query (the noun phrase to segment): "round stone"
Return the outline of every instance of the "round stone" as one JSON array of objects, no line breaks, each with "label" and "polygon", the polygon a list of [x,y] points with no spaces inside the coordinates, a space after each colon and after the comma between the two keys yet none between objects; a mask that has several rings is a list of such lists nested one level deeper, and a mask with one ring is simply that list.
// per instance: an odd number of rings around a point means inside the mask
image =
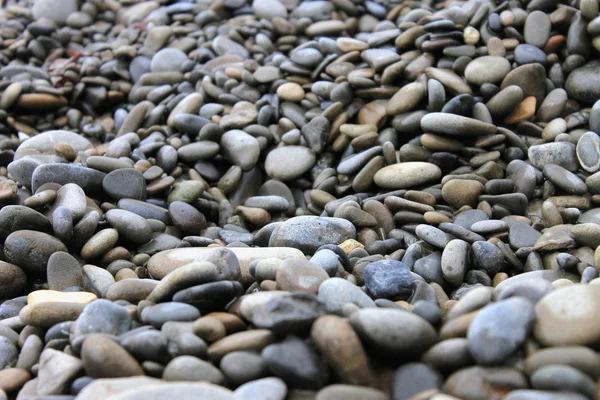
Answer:
[{"label": "round stone", "polygon": [[481,85],[485,83],[500,83],[511,70],[511,66],[509,61],[506,58],[498,56],[483,56],[475,59],[468,64],[464,72],[465,76],[470,83],[477,85]]},{"label": "round stone", "polygon": [[283,100],[290,101],[300,101],[304,98],[305,92],[303,88],[299,84],[292,82],[288,82],[278,87],[277,91],[277,95]]},{"label": "round stone", "polygon": [[570,98],[572,98],[584,104],[593,104],[600,96],[600,61],[595,60],[573,70],[569,75],[565,83],[565,88]]},{"label": "round stone", "polygon": [[[317,158],[313,150],[300,146],[282,146],[270,151],[267,155],[265,161],[265,169],[267,173],[271,178],[285,181],[298,178],[308,171],[314,164]],[[295,162],[288,162],[293,159]]]},{"label": "round stone", "polygon": [[113,198],[117,200],[123,199],[125,198],[145,201],[146,197],[146,183],[141,172],[133,168],[126,168],[124,169],[118,169],[107,174],[102,181],[102,185],[105,192]]},{"label": "round stone", "polygon": [[459,209],[464,206],[468,206],[475,208],[479,201],[479,197],[484,191],[484,185],[480,182],[475,180],[459,179],[452,179],[443,185],[441,194],[444,200],[451,206],[456,209]]},{"label": "round stone", "polygon": [[184,62],[188,61],[188,57],[184,52],[178,49],[174,48],[164,48],[154,54],[151,61],[150,68],[151,72],[155,73],[162,72],[170,72],[177,71],[181,70],[181,67]]},{"label": "round stone", "polygon": [[545,296],[536,304],[535,311],[537,316],[534,331],[535,338],[545,346],[551,346],[590,345],[600,340],[600,326],[594,323],[594,316],[600,312],[600,286],[594,285],[573,284],[553,291]]},{"label": "round stone", "polygon": [[370,294],[375,298],[383,298],[393,300],[404,300],[411,296],[414,286],[414,279],[408,267],[402,262],[395,260],[383,260],[370,263],[364,270],[364,279],[365,285]]}]

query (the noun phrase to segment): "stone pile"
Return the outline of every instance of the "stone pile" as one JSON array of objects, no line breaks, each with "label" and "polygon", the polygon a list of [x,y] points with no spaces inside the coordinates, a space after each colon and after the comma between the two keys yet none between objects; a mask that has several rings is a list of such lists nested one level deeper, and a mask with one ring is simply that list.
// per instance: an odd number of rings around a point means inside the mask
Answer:
[{"label": "stone pile", "polygon": [[0,399],[106,400],[185,398],[222,400],[385,400],[578,400],[600,398],[600,323],[600,18],[598,0],[465,1],[333,0],[194,0],[5,0],[0,19]]}]

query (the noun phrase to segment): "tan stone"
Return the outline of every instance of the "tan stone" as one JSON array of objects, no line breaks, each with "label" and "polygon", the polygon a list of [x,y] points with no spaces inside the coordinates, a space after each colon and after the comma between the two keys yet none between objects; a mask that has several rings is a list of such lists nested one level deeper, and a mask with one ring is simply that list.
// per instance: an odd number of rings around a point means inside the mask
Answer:
[{"label": "tan stone", "polygon": [[27,303],[31,305],[31,304],[47,302],[63,302],[87,304],[97,299],[96,295],[89,292],[64,292],[53,290],[38,290],[30,293],[27,297]]}]

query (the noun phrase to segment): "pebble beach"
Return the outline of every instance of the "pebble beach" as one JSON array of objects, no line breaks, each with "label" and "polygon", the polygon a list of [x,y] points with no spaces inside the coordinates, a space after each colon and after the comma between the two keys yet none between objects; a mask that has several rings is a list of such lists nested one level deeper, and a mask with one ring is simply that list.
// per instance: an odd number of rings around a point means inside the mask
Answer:
[{"label": "pebble beach", "polygon": [[0,400],[599,400],[600,394],[600,5],[599,0],[313,0],[4,0],[0,2]]}]

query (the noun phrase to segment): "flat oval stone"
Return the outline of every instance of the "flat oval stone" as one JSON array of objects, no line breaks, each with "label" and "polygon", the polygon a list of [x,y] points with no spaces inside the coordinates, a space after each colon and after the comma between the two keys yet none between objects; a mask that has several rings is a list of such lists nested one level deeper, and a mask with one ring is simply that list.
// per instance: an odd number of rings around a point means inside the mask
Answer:
[{"label": "flat oval stone", "polygon": [[478,85],[481,85],[485,83],[499,83],[510,72],[511,66],[509,62],[506,58],[498,56],[483,56],[475,59],[468,64],[464,72],[465,76],[470,83]]},{"label": "flat oval stone", "polygon": [[118,169],[107,174],[103,179],[102,184],[104,191],[116,200],[124,199],[125,198],[145,201],[146,197],[146,183],[140,171],[132,168],[128,168],[126,169]]},{"label": "flat oval stone", "polygon": [[52,233],[52,226],[49,220],[42,214],[28,207],[17,205],[8,205],[0,209],[0,242],[3,242],[12,232],[23,230],[32,230],[45,233]]},{"label": "flat oval stone", "polygon": [[45,274],[48,261],[52,254],[59,251],[68,252],[68,250],[64,244],[57,239],[45,233],[28,230],[21,230],[13,233],[8,236],[4,244],[4,255],[7,261],[18,266],[27,273],[38,274]]},{"label": "flat oval stone", "polygon": [[453,114],[441,113],[428,113],[420,121],[421,129],[425,132],[444,134],[454,136],[482,136],[495,134],[497,129],[494,125],[471,118]]},{"label": "flat oval stone", "polygon": [[49,155],[55,155],[55,145],[59,143],[68,143],[76,152],[83,151],[93,148],[93,145],[81,135],[69,131],[59,130],[54,130],[41,133],[23,142],[17,149],[14,155],[14,161],[18,160],[28,155],[38,155],[42,154]]},{"label": "flat oval stone", "polygon": [[577,144],[576,151],[577,157],[582,168],[590,173],[594,173],[600,171],[600,137],[595,132],[589,131],[580,137]]},{"label": "flat oval stone", "polygon": [[549,164],[544,167],[543,172],[546,179],[552,183],[558,188],[568,194],[573,195],[582,195],[587,193],[587,187],[584,181],[579,178],[578,176],[562,167],[554,164]]},{"label": "flat oval stone", "polygon": [[174,48],[164,48],[154,54],[151,61],[150,68],[151,72],[166,72],[179,71],[183,63],[188,60],[187,55],[182,51],[178,49]]},{"label": "flat oval stone", "polygon": [[141,244],[146,243],[152,239],[153,231],[151,225],[142,217],[130,211],[117,209],[106,211],[105,217],[110,226],[116,229],[120,236],[134,243]]},{"label": "flat oval stone", "polygon": [[168,302],[157,304],[157,305],[144,308],[141,314],[142,323],[149,324],[158,329],[160,329],[165,322],[172,321],[194,321],[200,317],[200,313],[197,308],[185,303],[177,302]]},{"label": "flat oval stone", "polygon": [[524,34],[525,41],[529,44],[540,48],[544,47],[550,35],[551,27],[551,20],[547,14],[543,11],[535,10],[528,15],[525,21]]},{"label": "flat oval stone", "polygon": [[[267,155],[265,161],[265,169],[267,173],[271,178],[285,181],[295,179],[301,176],[309,170],[314,164],[317,158],[313,150],[300,146],[283,146],[270,151]],[[294,160],[294,162],[289,162],[289,160]]]},{"label": "flat oval stone", "polygon": [[61,185],[65,185],[71,183],[75,184],[82,188],[87,193],[98,193],[102,191],[102,184],[105,174],[94,169],[84,167],[74,164],[50,163],[52,164],[43,164],[34,169],[31,180],[32,192],[36,192],[39,187],[46,183],[57,183]]},{"label": "flat oval stone", "polygon": [[359,310],[351,314],[349,319],[352,326],[366,344],[375,354],[388,360],[396,362],[414,357],[419,357],[435,343],[437,336],[435,329],[424,319],[414,314],[403,310],[378,308]]},{"label": "flat oval stone", "polygon": [[434,164],[423,162],[405,162],[390,165],[385,167],[377,172],[374,177],[375,183],[380,187],[386,189],[403,189],[421,185],[438,181],[441,177],[442,173],[439,167]]},{"label": "flat oval stone", "polygon": [[348,239],[354,239],[356,236],[356,230],[353,224],[345,219],[307,216],[301,216],[289,219],[276,227],[271,236],[269,242],[269,247],[294,247],[299,249],[305,254],[311,255],[321,246],[327,244],[340,244]]},{"label": "flat oval stone", "polygon": [[578,164],[576,154],[576,147],[574,144],[567,142],[554,142],[531,146],[528,151],[528,155],[531,162],[537,169],[543,169],[546,165],[551,164],[559,165],[569,171],[574,172],[578,169]]}]

